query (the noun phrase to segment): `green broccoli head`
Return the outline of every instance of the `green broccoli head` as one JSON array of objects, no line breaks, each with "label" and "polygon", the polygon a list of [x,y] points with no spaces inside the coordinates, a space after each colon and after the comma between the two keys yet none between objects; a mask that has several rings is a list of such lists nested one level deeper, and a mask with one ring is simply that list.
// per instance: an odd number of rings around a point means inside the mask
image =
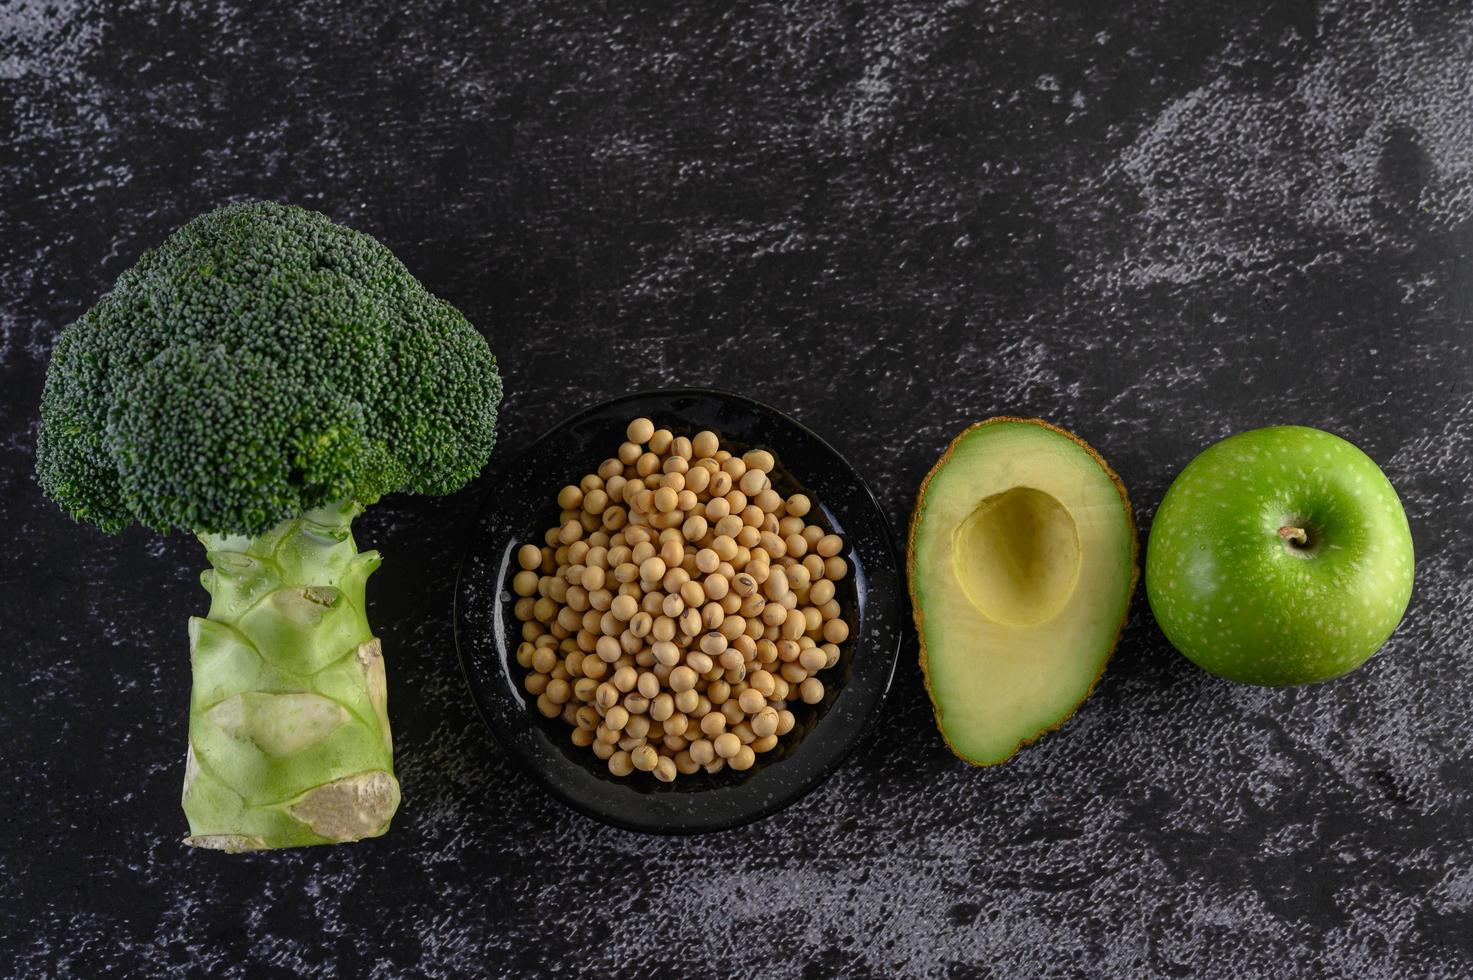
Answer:
[{"label": "green broccoli head", "polygon": [[431,295],[383,245],[318,213],[272,202],[231,205],[188,222],[121,276],[112,291],[63,332],[52,356],[43,396],[36,468],[41,488],[71,515],[113,533],[135,522],[156,529],[258,534],[282,520],[346,498],[368,505],[389,492],[449,493],[478,474],[492,449],[501,385],[494,358],[481,336],[455,308]]}]

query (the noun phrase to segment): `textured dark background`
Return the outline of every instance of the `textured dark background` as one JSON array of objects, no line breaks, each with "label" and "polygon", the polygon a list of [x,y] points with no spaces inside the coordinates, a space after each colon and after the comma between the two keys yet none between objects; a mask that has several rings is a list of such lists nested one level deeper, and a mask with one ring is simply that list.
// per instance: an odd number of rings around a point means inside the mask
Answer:
[{"label": "textured dark background", "polygon": [[[640,3],[230,3],[12,0],[0,4],[0,603],[4,845],[0,845],[0,973],[78,975],[328,973],[373,977],[579,971],[596,976],[1181,976],[1462,977],[1473,971],[1470,468],[1473,464],[1473,15],[1465,3],[813,3],[647,5]],[[197,543],[131,531],[114,540],[72,523],[39,497],[31,474],[36,404],[54,336],[148,246],[201,209],[258,195],[309,205],[378,236],[486,331],[506,373],[503,450],[524,445],[555,416],[636,387],[707,383],[748,392],[794,414],[851,456],[900,526],[922,474],[956,429],[995,412],[1040,414],[1078,432],[1106,454],[1131,489],[1143,527],[1173,474],[1201,447],[1237,429],[1290,420],[1345,433],[1381,462],[1405,499],[1420,554],[1410,616],[1382,654],[1350,679],[1302,690],[1262,691],[1214,680],[1172,653],[1141,598],[1098,693],[1063,730],[994,772],[968,770],[941,746],[909,652],[876,739],[818,791],[776,818],[702,839],[647,839],[572,815],[512,770],[473,714],[457,670],[449,615],[458,541],[479,496],[390,499],[360,522],[361,539],[387,556],[369,594],[390,661],[391,703],[405,803],[389,837],[356,846],[237,858],[183,849],[179,804],[188,681],[185,617],[204,608]]]}]

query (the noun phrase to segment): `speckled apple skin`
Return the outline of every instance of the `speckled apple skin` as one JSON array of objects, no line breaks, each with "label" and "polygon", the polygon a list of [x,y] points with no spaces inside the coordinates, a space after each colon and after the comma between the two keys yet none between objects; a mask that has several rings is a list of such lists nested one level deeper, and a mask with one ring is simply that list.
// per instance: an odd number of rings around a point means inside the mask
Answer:
[{"label": "speckled apple skin", "polygon": [[[1272,426],[1241,433],[1218,442],[1196,457],[1172,483],[1151,526],[1147,562],[1147,589],[1152,612],[1173,646],[1195,663],[1216,675],[1249,683],[1278,686],[1329,680],[1357,668],[1379,650],[1400,622],[1409,602],[1414,578],[1414,551],[1408,523],[1397,493],[1375,462],[1351,443],[1329,432],[1302,426]],[[1305,547],[1285,542],[1278,529],[1296,527],[1309,533]]]}]

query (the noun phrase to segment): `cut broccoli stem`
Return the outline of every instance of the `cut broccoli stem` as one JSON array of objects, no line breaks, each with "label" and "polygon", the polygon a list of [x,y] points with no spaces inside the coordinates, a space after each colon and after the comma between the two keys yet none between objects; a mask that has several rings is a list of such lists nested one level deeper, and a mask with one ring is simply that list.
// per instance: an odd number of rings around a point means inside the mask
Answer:
[{"label": "cut broccoli stem", "polygon": [[190,621],[193,682],[183,806],[190,825],[189,845],[232,852],[353,841],[386,833],[399,801],[399,785],[393,773],[385,675],[380,645],[368,626],[364,604],[366,579],[381,563],[377,551],[358,553],[350,524],[363,507],[346,502],[285,521],[260,536],[200,534],[212,566],[201,578],[212,599],[208,615]]}]

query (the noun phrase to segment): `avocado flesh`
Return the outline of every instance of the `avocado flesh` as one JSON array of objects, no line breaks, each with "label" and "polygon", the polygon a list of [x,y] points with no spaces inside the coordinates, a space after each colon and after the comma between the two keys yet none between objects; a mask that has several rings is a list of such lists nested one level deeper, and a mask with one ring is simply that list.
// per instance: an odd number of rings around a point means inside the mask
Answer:
[{"label": "avocado flesh", "polygon": [[911,530],[909,561],[914,612],[921,641],[921,663],[942,735],[958,756],[979,766],[1004,762],[1020,747],[1061,725],[1089,694],[1109,658],[1125,620],[1137,576],[1135,527],[1126,491],[1102,459],[1077,438],[1038,420],[1003,418],[973,425],[955,440],[923,484]]}]

